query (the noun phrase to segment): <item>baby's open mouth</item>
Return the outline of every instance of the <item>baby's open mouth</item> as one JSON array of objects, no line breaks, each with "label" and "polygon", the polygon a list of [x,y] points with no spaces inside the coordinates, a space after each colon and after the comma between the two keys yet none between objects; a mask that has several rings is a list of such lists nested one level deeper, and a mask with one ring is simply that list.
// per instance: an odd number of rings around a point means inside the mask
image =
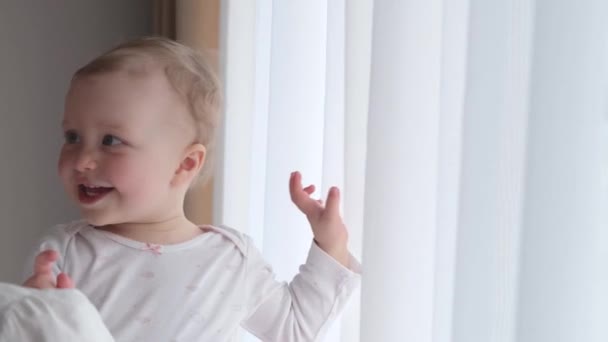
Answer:
[{"label": "baby's open mouth", "polygon": [[89,204],[93,203],[99,200],[115,188],[110,187],[92,186],[86,186],[83,184],[79,184],[78,187],[79,198],[80,202],[84,203]]}]

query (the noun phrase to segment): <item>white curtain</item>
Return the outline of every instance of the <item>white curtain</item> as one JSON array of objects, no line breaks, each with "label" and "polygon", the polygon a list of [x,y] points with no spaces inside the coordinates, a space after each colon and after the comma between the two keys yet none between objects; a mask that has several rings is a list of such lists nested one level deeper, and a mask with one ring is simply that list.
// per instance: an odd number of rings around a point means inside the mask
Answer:
[{"label": "white curtain", "polygon": [[331,185],[343,187],[343,213],[351,233],[351,250],[363,263],[363,287],[325,341],[420,341],[427,342],[548,341],[608,341],[608,295],[608,128],[607,123],[608,5],[605,1],[525,0],[381,0],[241,1],[222,1],[222,75],[225,83],[226,107],[215,199],[214,220],[242,230],[252,236],[281,279],[290,280],[304,260],[312,236],[306,220],[290,203],[286,185],[290,171],[301,170],[305,181],[321,187],[318,196],[324,196]]}]

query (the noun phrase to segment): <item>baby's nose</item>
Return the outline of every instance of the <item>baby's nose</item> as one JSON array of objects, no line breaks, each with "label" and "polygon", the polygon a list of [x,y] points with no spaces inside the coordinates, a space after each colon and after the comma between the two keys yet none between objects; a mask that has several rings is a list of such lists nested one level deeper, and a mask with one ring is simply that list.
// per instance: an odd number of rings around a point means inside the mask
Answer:
[{"label": "baby's nose", "polygon": [[98,165],[97,160],[93,151],[85,151],[80,152],[77,157],[75,165],[75,170],[82,172],[95,169]]}]

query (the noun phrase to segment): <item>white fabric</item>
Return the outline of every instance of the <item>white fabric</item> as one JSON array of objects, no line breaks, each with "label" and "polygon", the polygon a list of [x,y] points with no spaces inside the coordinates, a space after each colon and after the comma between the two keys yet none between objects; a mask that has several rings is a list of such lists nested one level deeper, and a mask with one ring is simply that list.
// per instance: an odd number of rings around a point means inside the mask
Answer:
[{"label": "white fabric", "polygon": [[306,264],[300,267],[300,272],[290,284],[277,282],[271,268],[263,259],[248,237],[235,230],[210,226],[201,227],[204,233],[187,242],[171,245],[149,245],[94,228],[82,221],[54,228],[34,252],[27,267],[30,271],[33,266],[33,256],[44,249],[55,249],[62,255],[54,269],[55,273],[64,272],[70,275],[77,286],[98,309],[106,325],[117,341],[225,341],[233,339],[240,325],[265,341],[318,341],[344,305],[352,292],[360,284],[359,263],[352,257],[351,264],[354,272],[343,267],[313,243]]},{"label": "white fabric", "polygon": [[42,290],[27,288],[10,284],[0,283],[0,342],[54,342],[58,341],[67,342],[110,342],[114,340],[103,323],[96,309],[80,291],[74,289],[64,290]]}]

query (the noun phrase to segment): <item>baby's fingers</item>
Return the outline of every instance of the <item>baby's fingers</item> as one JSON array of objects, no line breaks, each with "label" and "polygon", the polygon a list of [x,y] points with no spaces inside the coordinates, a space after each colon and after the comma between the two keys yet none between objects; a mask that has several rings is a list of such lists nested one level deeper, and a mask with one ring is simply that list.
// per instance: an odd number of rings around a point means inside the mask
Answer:
[{"label": "baby's fingers", "polygon": [[310,193],[314,190],[314,186],[309,186],[304,189],[302,187],[301,180],[301,176],[299,172],[295,172],[290,175],[289,187],[291,199],[294,204],[306,215],[313,215],[319,208],[318,203],[310,197]]},{"label": "baby's fingers", "polygon": [[74,284],[73,280],[65,273],[60,273],[57,277],[57,281],[56,283],[58,288],[62,289],[73,288],[75,287]]},{"label": "baby's fingers", "polygon": [[27,287],[38,288],[38,289],[55,288],[56,284],[52,271],[53,263],[58,259],[59,255],[56,251],[51,250],[47,250],[38,254],[35,259],[34,264],[34,273],[23,285]]},{"label": "baby's fingers", "polygon": [[56,287],[52,274],[45,274],[43,275],[35,275],[26,280],[23,286],[32,288],[43,289],[55,288]]},{"label": "baby's fingers", "polygon": [[335,216],[339,216],[340,214],[340,192],[338,188],[336,187],[331,187],[328,193],[325,209],[325,211],[328,215]]},{"label": "baby's fingers", "polygon": [[315,192],[315,187],[314,185],[310,185],[303,189],[304,193],[305,192],[309,195],[310,195]]},{"label": "baby's fingers", "polygon": [[52,250],[47,250],[38,254],[35,259],[34,270],[34,274],[37,275],[47,274],[51,274],[52,270],[53,263],[57,260],[59,255],[56,251]]}]

